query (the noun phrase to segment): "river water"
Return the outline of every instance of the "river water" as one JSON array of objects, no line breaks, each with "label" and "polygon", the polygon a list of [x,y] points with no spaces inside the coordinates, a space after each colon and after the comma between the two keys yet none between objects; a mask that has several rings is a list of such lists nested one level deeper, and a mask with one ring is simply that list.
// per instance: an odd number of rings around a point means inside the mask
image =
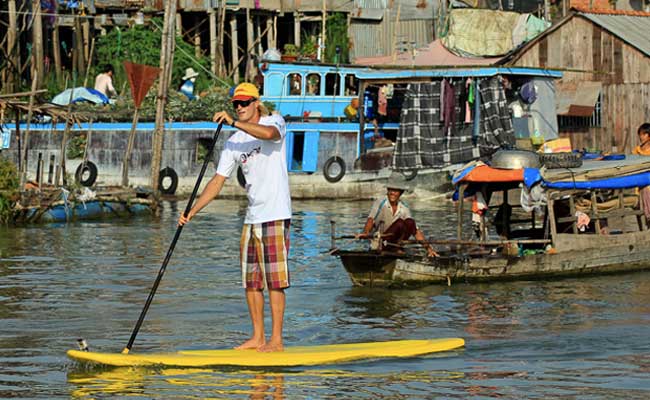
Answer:
[{"label": "river water", "polygon": [[[255,369],[239,368],[110,368],[81,365],[66,359],[65,350],[76,347],[76,338],[85,337],[94,351],[119,352],[126,344],[175,230],[175,220],[184,203],[165,203],[162,218],[142,218],[126,221],[90,222],[0,229],[0,398],[158,398],[307,399],[330,398],[389,399],[434,398],[650,398],[650,273],[644,273],[562,280],[431,287],[414,290],[363,289],[353,287],[338,260],[324,253],[330,247],[330,220],[336,219],[338,234],[349,234],[361,229],[370,202],[295,201],[291,251],[292,287],[287,292],[285,346],[448,337],[464,337],[465,349],[410,359],[390,359],[317,367]],[[163,352],[181,349],[228,348],[246,339],[250,326],[237,266],[239,229],[246,203],[230,200],[214,202],[186,227],[134,346],[133,352]],[[425,235],[452,236],[455,231],[452,207],[440,199],[411,203]]]}]

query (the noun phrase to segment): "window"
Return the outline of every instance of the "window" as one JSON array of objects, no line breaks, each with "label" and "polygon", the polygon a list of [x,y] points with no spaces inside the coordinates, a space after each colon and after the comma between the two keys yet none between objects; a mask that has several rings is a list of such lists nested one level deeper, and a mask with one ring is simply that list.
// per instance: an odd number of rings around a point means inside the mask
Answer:
[{"label": "window", "polygon": [[601,102],[601,96],[599,95],[594,107],[594,111],[592,115],[588,117],[558,115],[558,127],[560,131],[570,131],[575,130],[579,131],[586,130],[593,127],[602,127]]},{"label": "window", "polygon": [[307,88],[306,95],[320,95],[320,75],[315,73],[312,73],[307,75]]},{"label": "window", "polygon": [[302,76],[298,73],[292,73],[287,76],[289,76],[288,81],[288,93],[291,95],[301,95],[302,85]]},{"label": "window", "polygon": [[332,96],[338,96],[340,93],[340,75],[337,73],[328,73],[325,77],[325,95]]},{"label": "window", "polygon": [[357,93],[359,82],[357,78],[353,74],[349,74],[345,76],[344,85],[345,83],[345,90],[344,92],[346,96],[353,96],[357,95]]}]

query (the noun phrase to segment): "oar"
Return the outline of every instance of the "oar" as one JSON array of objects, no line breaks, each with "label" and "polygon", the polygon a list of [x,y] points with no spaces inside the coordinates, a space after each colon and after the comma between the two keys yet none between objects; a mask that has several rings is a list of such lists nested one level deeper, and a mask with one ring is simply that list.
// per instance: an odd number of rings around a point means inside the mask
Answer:
[{"label": "oar", "polygon": [[[183,225],[179,225],[173,238],[158,274],[141,313],[132,333],[127,345],[122,352],[124,354],[128,354],[133,344],[158,287],[166,269],[168,263],[171,257],[178,239],[183,229]],[[212,156],[213,151],[221,130],[223,123],[220,123],[209,146],[207,155],[206,155],[198,178],[184,212],[184,217],[188,215],[192,207],[192,204],[195,199],[201,182],[207,168],[207,165]]]}]

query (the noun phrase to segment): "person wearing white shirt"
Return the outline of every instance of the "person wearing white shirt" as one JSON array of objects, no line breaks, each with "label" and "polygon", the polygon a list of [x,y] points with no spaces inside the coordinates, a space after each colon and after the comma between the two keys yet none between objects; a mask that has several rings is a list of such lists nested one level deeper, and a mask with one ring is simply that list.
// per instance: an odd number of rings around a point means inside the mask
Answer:
[{"label": "person wearing white shirt", "polygon": [[[228,124],[237,130],[227,141],[221,153],[216,173],[186,217],[181,215],[179,225],[187,223],[204,207],[220,193],[226,179],[240,166],[245,177],[248,205],[240,242],[240,251],[242,279],[253,329],[252,337],[240,345],[236,349],[256,349],[261,352],[283,351],[282,333],[285,305],[285,289],[290,286],[288,265],[289,233],[291,214],[291,201],[286,160],[286,127],[284,119],[279,115],[270,115],[259,99],[258,89],[251,83],[242,83],[235,88],[232,101],[237,116],[236,120],[225,111],[217,112],[212,119],[216,122]],[[264,288],[268,288],[272,322],[272,334],[267,342],[264,330]]]}]

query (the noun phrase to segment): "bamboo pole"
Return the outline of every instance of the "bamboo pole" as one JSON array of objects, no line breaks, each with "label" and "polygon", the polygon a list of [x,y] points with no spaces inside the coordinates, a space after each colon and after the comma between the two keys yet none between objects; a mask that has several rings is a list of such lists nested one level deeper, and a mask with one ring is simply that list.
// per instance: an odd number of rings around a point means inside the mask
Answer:
[{"label": "bamboo pole", "polygon": [[9,23],[7,31],[7,54],[9,58],[8,69],[7,91],[11,93],[18,87],[15,85],[16,81],[16,73],[19,69],[18,62],[18,56],[19,52],[17,46],[19,45],[17,40],[18,34],[17,23],[16,0],[9,0],[8,7],[8,21]]},{"label": "bamboo pole", "polygon": [[[34,0],[32,3],[32,11],[34,14],[32,29],[32,37],[33,41],[32,46],[32,56],[31,60],[32,64],[31,69],[33,73],[31,78],[37,80],[38,84],[43,84],[44,80],[44,65],[43,42],[43,37],[42,16],[40,0]],[[31,90],[35,90],[34,85]]]},{"label": "bamboo pole", "polygon": [[218,44],[217,25],[217,15],[214,9],[209,9],[208,12],[209,28],[210,46],[210,50],[211,70],[213,74],[218,75],[219,73],[219,57],[217,51]]},{"label": "bamboo pole", "polygon": [[171,79],[172,67],[174,58],[175,38],[175,30],[176,0],[166,0],[165,5],[164,23],[162,35],[160,64],[161,74],[159,82],[158,94],[156,108],[155,128],[153,140],[153,151],[151,169],[151,184],[154,194],[159,191],[158,183],[162,157],[162,151],[164,135],[164,116],[165,106],[167,102],[167,95]]},{"label": "bamboo pole", "polygon": [[61,85],[63,80],[62,67],[60,48],[59,22],[58,16],[55,16],[55,23],[53,29],[52,50],[55,67],[55,73],[56,77],[57,85]]},{"label": "bamboo pole", "polygon": [[89,77],[90,67],[92,63],[93,53],[94,55],[95,42],[95,38],[93,37],[91,41],[90,50],[89,54],[88,59],[85,76],[83,86],[86,87],[88,82]]},{"label": "bamboo pole", "polygon": [[131,154],[133,150],[137,124],[139,115],[139,108],[136,107],[134,111],[133,119],[127,147],[123,162],[122,169],[122,179],[121,184],[124,188],[128,186],[128,166]]},{"label": "bamboo pole", "polygon": [[38,85],[38,75],[34,75],[32,82],[32,93],[30,96],[29,101],[28,112],[26,122],[26,128],[24,136],[24,141],[22,157],[22,167],[20,177],[20,184],[22,188],[26,182],[26,178],[28,155],[28,144],[30,128],[31,119],[33,114],[33,110],[35,98],[34,92],[35,92]]},{"label": "bamboo pole", "polygon": [[238,43],[238,35],[236,15],[232,14],[230,22],[231,36],[231,54],[233,62],[233,67],[229,76],[232,76],[235,84],[239,84],[238,64],[239,66]]}]

